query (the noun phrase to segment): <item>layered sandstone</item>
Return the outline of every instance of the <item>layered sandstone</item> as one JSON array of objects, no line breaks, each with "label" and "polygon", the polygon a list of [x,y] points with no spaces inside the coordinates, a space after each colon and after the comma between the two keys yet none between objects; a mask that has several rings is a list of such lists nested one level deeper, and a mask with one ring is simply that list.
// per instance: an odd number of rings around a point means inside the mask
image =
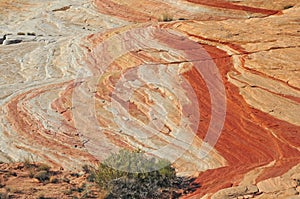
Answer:
[{"label": "layered sandstone", "polygon": [[0,1],[0,44],[0,121],[0,160],[5,162],[22,160],[28,157],[60,167],[68,169],[80,168],[83,164],[100,161],[122,148],[141,149],[148,153],[170,160],[181,175],[195,175],[202,186],[190,198],[285,197],[299,195],[298,180],[300,158],[300,119],[300,86],[299,61],[300,35],[299,22],[300,4],[295,1],[226,1],[220,0],[210,3],[200,0],[154,1],[126,1],[112,0],[76,1],[72,0],[56,1]]}]

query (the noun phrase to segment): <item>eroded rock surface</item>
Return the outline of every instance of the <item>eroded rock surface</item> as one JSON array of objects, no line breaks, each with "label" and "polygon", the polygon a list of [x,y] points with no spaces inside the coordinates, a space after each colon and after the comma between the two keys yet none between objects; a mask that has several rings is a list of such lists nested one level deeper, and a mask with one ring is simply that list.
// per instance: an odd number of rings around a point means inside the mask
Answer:
[{"label": "eroded rock surface", "polygon": [[296,174],[299,170],[300,156],[300,86],[299,61],[300,35],[299,22],[300,4],[296,1],[215,1],[211,3],[202,0],[152,1],[87,0],[83,1],[68,0],[58,1],[13,0],[0,2],[0,91],[0,161],[16,161],[31,157],[35,160],[70,169],[79,168],[84,164],[99,161],[122,148],[135,149],[140,148],[150,154],[169,159],[181,175],[195,175],[202,186],[190,198],[238,198],[299,197],[299,180]]}]

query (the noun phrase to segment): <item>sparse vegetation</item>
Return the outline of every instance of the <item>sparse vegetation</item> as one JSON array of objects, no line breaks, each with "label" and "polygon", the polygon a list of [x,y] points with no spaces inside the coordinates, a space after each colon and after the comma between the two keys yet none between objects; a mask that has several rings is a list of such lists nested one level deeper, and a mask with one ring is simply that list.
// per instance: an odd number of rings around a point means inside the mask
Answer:
[{"label": "sparse vegetation", "polygon": [[34,178],[38,179],[40,182],[44,182],[49,180],[50,179],[50,175],[48,171],[42,170],[44,171],[40,171],[34,175]]},{"label": "sparse vegetation", "polygon": [[28,176],[31,178],[33,178],[35,174],[35,171],[32,167],[31,169],[30,167]]},{"label": "sparse vegetation", "polygon": [[156,158],[144,156],[146,155],[140,151],[131,152],[123,150],[116,154],[115,154],[99,165],[97,169],[92,172],[96,183],[100,188],[107,191],[108,193],[106,197],[110,199],[117,198],[178,198],[187,193],[193,192],[196,188],[201,187],[196,183],[191,183],[195,180],[192,178],[177,177],[175,170],[168,161]]},{"label": "sparse vegetation", "polygon": [[27,158],[25,158],[23,162],[24,162],[24,166],[27,168],[31,168],[33,166],[32,162],[29,157]]},{"label": "sparse vegetation", "polygon": [[49,171],[51,167],[49,165],[45,164],[42,164],[38,166],[37,171]]},{"label": "sparse vegetation", "polygon": [[28,169],[28,177],[32,178],[36,178],[37,179],[41,182],[45,182],[50,180],[51,173],[50,171],[51,167],[48,165],[41,163],[43,164],[35,164],[30,161],[27,158],[24,162],[24,167]]},{"label": "sparse vegetation", "polygon": [[[26,195],[31,195],[35,198],[48,198],[54,196],[47,192],[49,186],[55,189],[60,189],[67,197],[74,198],[105,198],[109,199],[120,198],[178,198],[183,195],[195,191],[200,185],[192,182],[195,180],[191,178],[178,177],[175,170],[168,161],[147,155],[140,150],[134,151],[121,150],[119,153],[113,155],[97,166],[92,166],[86,165],[82,168],[84,172],[76,170],[72,172],[59,170],[54,170],[45,164],[31,162],[29,158],[22,163],[14,163],[13,166],[3,165],[4,172],[0,181],[1,190],[5,190],[0,197],[0,199],[8,197],[13,198]],[[25,177],[37,179],[40,183],[36,183],[36,180],[27,180],[20,186],[13,185],[9,179],[23,178]],[[25,185],[29,189],[18,189]]]}]

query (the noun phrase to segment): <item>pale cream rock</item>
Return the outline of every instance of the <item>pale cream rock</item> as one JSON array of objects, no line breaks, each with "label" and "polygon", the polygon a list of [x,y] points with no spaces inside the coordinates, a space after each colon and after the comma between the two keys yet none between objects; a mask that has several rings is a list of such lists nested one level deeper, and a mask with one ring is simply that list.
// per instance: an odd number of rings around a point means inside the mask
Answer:
[{"label": "pale cream rock", "polygon": [[254,185],[249,185],[247,186],[240,186],[223,189],[217,192],[211,197],[212,199],[235,198],[244,198],[244,196],[253,196],[251,195],[259,192],[258,187],[257,187]]}]

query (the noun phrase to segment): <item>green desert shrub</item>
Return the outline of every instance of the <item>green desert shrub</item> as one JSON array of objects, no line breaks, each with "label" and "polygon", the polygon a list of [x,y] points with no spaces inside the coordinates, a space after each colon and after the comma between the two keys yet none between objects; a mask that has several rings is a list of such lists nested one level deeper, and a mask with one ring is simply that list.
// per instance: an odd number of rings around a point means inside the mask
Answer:
[{"label": "green desert shrub", "polygon": [[141,150],[131,152],[126,150],[121,150],[120,152],[111,156],[99,165],[93,172],[94,181],[100,188],[108,193],[106,198],[110,199],[117,198],[177,198],[186,193],[193,192],[196,188],[200,187],[198,183],[193,183],[194,179],[185,177],[177,177],[175,169],[171,165],[169,161],[153,157],[146,156]]}]

